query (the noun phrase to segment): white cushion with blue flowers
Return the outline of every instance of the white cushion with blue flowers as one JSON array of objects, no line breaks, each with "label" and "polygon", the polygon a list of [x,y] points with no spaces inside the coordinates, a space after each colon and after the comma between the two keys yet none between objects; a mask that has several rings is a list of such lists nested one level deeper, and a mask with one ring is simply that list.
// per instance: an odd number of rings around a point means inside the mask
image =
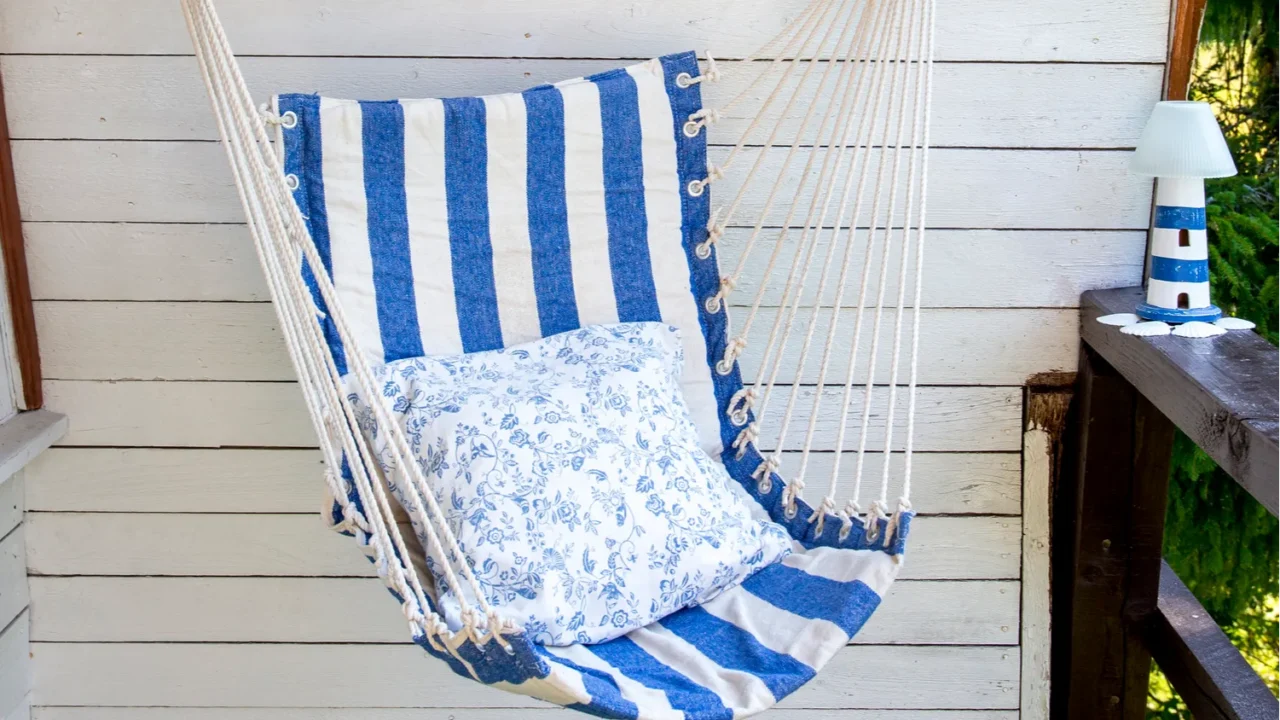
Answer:
[{"label": "white cushion with blue flowers", "polygon": [[[463,355],[401,359],[378,367],[384,402],[394,409],[489,603],[544,645],[602,642],[644,626],[682,608],[706,602],[789,553],[792,541],[781,526],[753,517],[723,466],[705,453],[679,388],[683,353],[678,329],[659,322],[591,326],[505,349]],[[470,599],[471,589],[451,587],[440,570],[440,557],[417,527],[448,623],[460,626],[458,592]],[[367,406],[356,399],[364,433],[372,439],[394,494],[405,503],[404,493]]]}]

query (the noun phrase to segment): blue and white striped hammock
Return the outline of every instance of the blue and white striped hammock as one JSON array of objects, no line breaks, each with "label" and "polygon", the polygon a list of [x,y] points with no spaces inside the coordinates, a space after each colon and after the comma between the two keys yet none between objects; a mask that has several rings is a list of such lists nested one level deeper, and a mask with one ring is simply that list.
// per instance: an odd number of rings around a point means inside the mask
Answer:
[{"label": "blue and white striped hammock", "polygon": [[[286,340],[325,456],[334,528],[356,537],[403,608],[414,640],[458,675],[607,718],[734,718],[768,709],[812,678],[864,626],[897,575],[913,515],[908,501],[921,296],[934,0],[817,0],[776,40],[778,60],[719,112],[703,109],[703,90],[720,72],[688,52],[520,93],[474,98],[356,102],[305,95],[278,95],[263,118],[254,107],[209,0],[182,0],[189,27]],[[406,512],[425,527],[433,546],[457,547],[396,422],[380,419],[414,498],[403,509],[390,499],[343,390],[350,381],[369,388],[372,365],[412,356],[490,350],[596,323],[651,320],[701,330],[686,334],[684,393],[704,445],[765,515],[790,531],[796,552],[712,600],[603,644],[545,648],[499,618],[479,591],[461,629],[444,624],[412,534],[399,529]],[[763,84],[767,98],[719,166],[708,164],[707,129]],[[727,307],[759,236],[775,236],[743,328],[731,335]],[[818,435],[834,454],[829,490],[815,507],[802,500],[803,478]],[[776,315],[751,385],[744,385],[740,361],[760,308],[773,306]],[[836,350],[849,355],[835,394],[802,388],[815,338],[825,340],[815,378],[822,389]],[[710,188],[738,158],[757,157],[731,202],[714,213]],[[884,450],[878,499],[863,507],[858,501],[867,447]],[[716,248],[728,235],[746,238],[736,271],[722,276]],[[838,331],[845,285],[859,287],[853,327]],[[858,439],[854,473],[839,472],[849,425]],[[803,437],[797,472],[784,480],[781,461],[796,437]],[[888,501],[892,459],[901,459],[902,493],[895,504]],[[854,500],[837,510],[836,482],[853,474]],[[786,263],[785,247],[795,253],[780,295],[772,271]],[[762,168],[778,177],[763,193],[750,189]],[[783,413],[766,411],[770,395],[787,398]],[[860,287],[852,279],[856,248],[863,250]],[[465,561],[447,570],[474,583]],[[765,133],[758,118],[771,111],[775,125]],[[771,422],[779,426],[770,446],[761,445]],[[276,125],[277,156],[264,126]],[[778,381],[783,366],[791,367],[790,386]],[[824,401],[839,420],[821,420]]]}]

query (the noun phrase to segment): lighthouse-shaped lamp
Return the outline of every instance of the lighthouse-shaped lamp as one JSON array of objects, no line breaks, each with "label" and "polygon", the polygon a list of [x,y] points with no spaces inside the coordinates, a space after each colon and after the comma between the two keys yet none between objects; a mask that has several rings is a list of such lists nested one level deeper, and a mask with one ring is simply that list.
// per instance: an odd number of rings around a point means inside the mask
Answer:
[{"label": "lighthouse-shaped lamp", "polygon": [[1157,178],[1156,205],[1150,243],[1150,273],[1145,303],[1139,305],[1135,313],[1147,321],[1161,321],[1172,325],[1195,321],[1211,323],[1219,319],[1223,313],[1211,303],[1206,226],[1204,179],[1231,176],[1237,172],[1227,145],[1210,106],[1201,102],[1169,101],[1157,104],[1144,130],[1131,163],[1131,172]]}]

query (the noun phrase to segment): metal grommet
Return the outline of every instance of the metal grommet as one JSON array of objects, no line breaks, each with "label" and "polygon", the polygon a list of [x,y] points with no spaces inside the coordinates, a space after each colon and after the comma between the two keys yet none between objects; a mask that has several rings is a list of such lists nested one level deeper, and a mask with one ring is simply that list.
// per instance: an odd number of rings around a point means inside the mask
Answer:
[{"label": "metal grommet", "polygon": [[677,86],[683,89],[687,89],[693,85],[692,77],[688,72],[683,72],[678,74],[675,80]]},{"label": "metal grommet", "polygon": [[760,494],[765,495],[769,494],[772,488],[772,482],[767,472],[764,477],[759,481],[758,480],[757,488]]},{"label": "metal grommet", "polygon": [[798,507],[794,501],[784,508],[784,516],[789,520],[794,519],[798,512]]},{"label": "metal grommet", "polygon": [[298,123],[298,115],[293,111],[288,111],[281,115],[280,122],[281,127],[287,129],[291,129],[296,127]]},{"label": "metal grommet", "polygon": [[296,191],[299,187],[299,178],[294,174],[287,174],[285,177],[285,185],[292,191]]},{"label": "metal grommet", "polygon": [[848,538],[852,531],[853,526],[852,523],[842,527],[838,534],[838,542],[844,542]]},{"label": "metal grommet", "polygon": [[706,182],[699,180],[693,180],[687,185],[687,190],[690,195],[694,197],[699,197],[705,192]]},{"label": "metal grommet", "polygon": [[[715,368],[718,374],[723,376],[731,373],[733,368],[733,363],[723,359],[716,363]],[[740,425],[744,423],[737,423]]]},{"label": "metal grommet", "polygon": [[705,301],[704,306],[707,311],[712,314],[718,313],[720,309],[720,299],[719,295],[713,295]]},{"label": "metal grommet", "polygon": [[697,138],[701,131],[701,124],[694,120],[690,120],[684,124],[683,129],[684,135],[689,138]]},{"label": "metal grommet", "polygon": [[703,242],[695,246],[695,255],[700,259],[705,260],[711,258],[711,245],[707,242]]},{"label": "metal grommet", "polygon": [[872,518],[868,518],[867,530],[865,536],[867,542],[874,542],[880,537],[880,530],[878,521]]}]

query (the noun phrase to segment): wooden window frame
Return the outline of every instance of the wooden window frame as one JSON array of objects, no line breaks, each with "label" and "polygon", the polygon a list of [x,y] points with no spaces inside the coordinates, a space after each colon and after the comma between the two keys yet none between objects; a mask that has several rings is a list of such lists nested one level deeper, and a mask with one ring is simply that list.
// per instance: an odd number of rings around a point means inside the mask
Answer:
[{"label": "wooden window frame", "polygon": [[12,352],[16,373],[20,380],[20,392],[15,387],[14,400],[19,409],[32,410],[42,407],[43,403],[40,357],[27,264],[21,214],[17,191],[7,116],[5,109],[3,80],[0,76],[0,256],[3,260],[5,284],[7,291],[8,318],[12,336]]}]

